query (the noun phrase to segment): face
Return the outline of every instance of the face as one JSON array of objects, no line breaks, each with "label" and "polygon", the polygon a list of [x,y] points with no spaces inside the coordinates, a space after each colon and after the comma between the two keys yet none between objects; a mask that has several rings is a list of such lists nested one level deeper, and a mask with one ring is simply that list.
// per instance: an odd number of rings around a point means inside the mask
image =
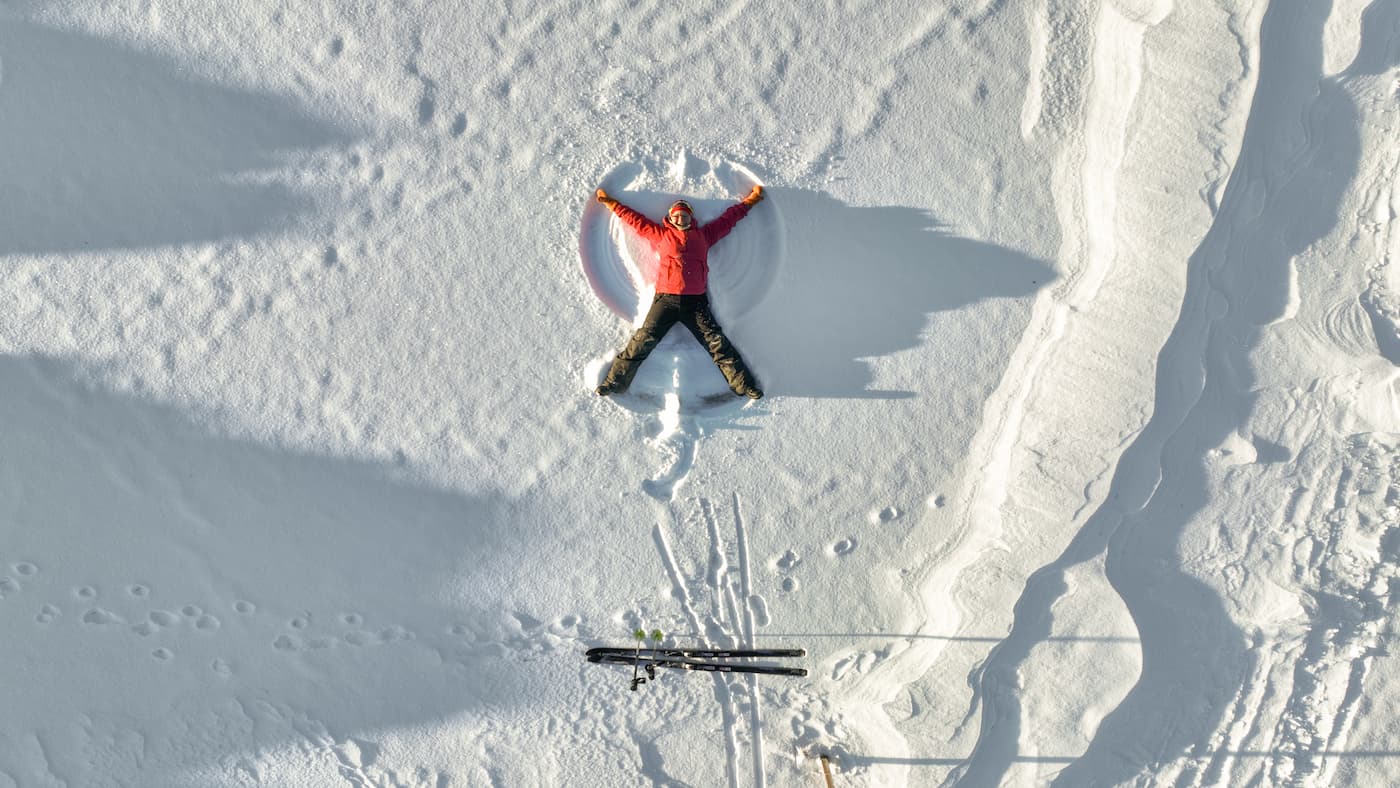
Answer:
[{"label": "face", "polygon": [[670,213],[668,217],[670,222],[679,229],[684,230],[689,230],[694,220],[690,213],[680,208],[675,208]]}]

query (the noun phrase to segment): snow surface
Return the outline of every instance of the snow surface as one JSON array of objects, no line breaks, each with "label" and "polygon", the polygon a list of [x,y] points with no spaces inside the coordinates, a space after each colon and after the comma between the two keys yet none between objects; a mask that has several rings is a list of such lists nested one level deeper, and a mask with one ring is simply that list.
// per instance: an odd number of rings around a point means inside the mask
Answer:
[{"label": "snow surface", "polygon": [[[1400,544],[1400,3],[1395,0],[979,0],[966,2],[287,2],[283,0],[11,0],[0,4],[0,425],[0,786],[819,786],[821,754],[830,755],[836,785],[1388,785],[1400,783],[1400,665],[1390,658]],[[617,403],[589,391],[647,301],[655,259],[591,199],[599,184],[650,213],[683,195],[708,219],[757,182],[770,196],[714,251],[713,306],[770,396],[737,403],[694,340],[677,329]],[[585,663],[588,646],[628,644],[633,627],[660,628],[672,644],[806,648],[806,679],[670,674],[629,693],[627,669]]]}]

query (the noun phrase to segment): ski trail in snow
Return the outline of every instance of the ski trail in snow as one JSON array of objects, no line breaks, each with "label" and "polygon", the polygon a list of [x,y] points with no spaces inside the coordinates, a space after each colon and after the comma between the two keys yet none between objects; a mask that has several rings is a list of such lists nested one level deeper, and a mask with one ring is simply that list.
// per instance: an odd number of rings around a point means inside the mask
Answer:
[{"label": "ski trail in snow", "polygon": [[[748,536],[739,496],[736,492],[731,498],[739,576],[739,594],[743,602],[743,645],[756,646],[755,607],[762,601],[753,594],[749,555]],[[748,673],[745,678],[748,686],[749,708],[754,774],[754,785],[760,788],[765,785],[762,725],[762,709],[757,676]]]},{"label": "ski trail in snow", "polygon": [[675,597],[680,605],[683,614],[694,632],[701,633],[705,630],[691,600],[690,593],[666,534],[666,529],[659,523],[653,533],[663,565],[671,582]]},{"label": "ski trail in snow", "polygon": [[[669,523],[658,523],[653,533],[660,557],[684,618],[704,646],[739,648],[755,644],[756,611],[765,609],[762,598],[752,592],[747,527],[737,493],[729,501],[734,533],[731,542],[722,531],[723,513],[710,499],[702,498],[670,504]],[[731,785],[765,785],[762,707],[758,678],[749,673],[741,677],[717,673],[711,675],[716,699],[720,707],[726,754],[726,772]],[[739,730],[742,723],[747,721],[750,762],[749,779],[741,779],[740,754],[743,749]]]},{"label": "ski trail in snow", "polygon": [[[734,646],[737,641],[729,633],[724,624],[725,599],[719,587],[724,571],[722,546],[716,543],[717,536],[707,501],[700,499],[697,509],[700,523],[690,522],[673,503],[670,512],[675,535],[687,549],[680,554],[672,546],[673,537],[668,536],[666,526],[658,523],[654,533],[663,564],[672,583],[673,592],[691,629],[705,646]],[[737,715],[732,690],[725,674],[715,673],[711,677],[722,720],[722,739],[725,745],[725,769],[729,785],[733,788],[739,787],[739,751]],[[709,615],[702,617],[698,606],[704,600],[697,600],[698,595],[709,596]],[[708,544],[702,547],[694,537],[697,531],[708,535]]]}]

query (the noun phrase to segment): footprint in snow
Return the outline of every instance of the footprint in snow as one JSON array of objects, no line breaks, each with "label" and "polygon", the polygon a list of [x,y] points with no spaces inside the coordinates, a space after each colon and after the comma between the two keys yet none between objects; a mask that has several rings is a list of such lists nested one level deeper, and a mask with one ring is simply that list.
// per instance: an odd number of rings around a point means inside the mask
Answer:
[{"label": "footprint in snow", "polygon": [[415,640],[416,636],[412,631],[400,626],[392,626],[376,632],[361,629],[344,633],[338,637],[318,636],[295,637],[288,634],[279,635],[272,643],[274,649],[285,652],[322,650],[332,648],[342,643],[357,647],[384,645]]},{"label": "footprint in snow", "polygon": [[862,651],[839,660],[834,664],[831,675],[832,681],[838,681],[851,674],[860,675],[866,673],[873,667],[881,662],[889,655],[885,652],[879,653],[867,651]]},{"label": "footprint in snow", "polygon": [[855,537],[848,537],[835,543],[828,548],[832,555],[842,557],[849,555],[856,549],[858,543]]},{"label": "footprint in snow", "polygon": [[161,610],[151,611],[148,617],[150,623],[159,628],[171,627],[177,625],[180,621],[179,616],[170,612]]},{"label": "footprint in snow", "polygon": [[[14,577],[0,577],[0,599],[23,590],[20,580]],[[28,579],[32,578],[38,574],[38,568],[33,564],[26,562],[21,562],[12,565],[11,569],[19,578]]]},{"label": "footprint in snow", "polygon": [[106,625],[123,623],[123,619],[113,612],[100,608],[91,608],[82,616],[82,621],[85,625],[94,626],[106,626]]},{"label": "footprint in snow", "polygon": [[877,525],[891,522],[898,519],[902,516],[903,512],[895,506],[888,506],[882,509],[870,512],[868,519],[872,525]]},{"label": "footprint in snow", "polygon": [[344,641],[350,645],[360,647],[371,645],[375,642],[375,635],[367,631],[357,630],[343,634]]}]

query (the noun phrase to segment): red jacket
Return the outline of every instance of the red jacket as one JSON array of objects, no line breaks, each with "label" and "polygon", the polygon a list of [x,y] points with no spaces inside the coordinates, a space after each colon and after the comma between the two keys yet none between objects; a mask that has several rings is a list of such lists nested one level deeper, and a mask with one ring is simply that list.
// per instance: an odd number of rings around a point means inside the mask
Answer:
[{"label": "red jacket", "polygon": [[741,202],[728,208],[714,221],[704,225],[695,224],[689,231],[683,231],[668,223],[654,222],[638,212],[620,203],[613,206],[613,212],[632,228],[658,252],[659,262],[655,293],[689,295],[706,293],[707,286],[709,248],[726,236],[749,211],[751,206]]}]

